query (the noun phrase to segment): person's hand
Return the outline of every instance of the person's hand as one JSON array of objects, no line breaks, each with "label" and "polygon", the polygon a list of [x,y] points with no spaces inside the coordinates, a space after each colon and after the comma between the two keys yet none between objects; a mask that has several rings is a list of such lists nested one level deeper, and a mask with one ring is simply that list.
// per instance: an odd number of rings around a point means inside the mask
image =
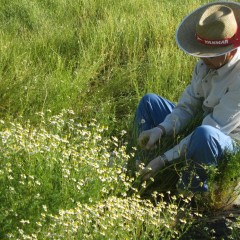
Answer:
[{"label": "person's hand", "polygon": [[141,147],[148,150],[152,150],[156,148],[156,143],[161,137],[163,133],[163,131],[158,127],[157,127],[144,131],[139,135],[138,142]]},{"label": "person's hand", "polygon": [[154,159],[141,171],[140,175],[141,175],[143,180],[146,181],[152,177],[154,177],[158,171],[162,169],[166,166],[168,161],[167,160],[165,157],[159,156],[158,157]]}]

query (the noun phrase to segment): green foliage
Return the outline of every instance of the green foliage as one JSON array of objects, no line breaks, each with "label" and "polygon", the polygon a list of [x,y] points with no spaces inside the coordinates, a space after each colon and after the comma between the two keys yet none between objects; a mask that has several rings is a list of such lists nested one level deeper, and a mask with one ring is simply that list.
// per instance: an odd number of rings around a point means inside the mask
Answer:
[{"label": "green foliage", "polygon": [[53,113],[57,113],[64,108],[71,108],[85,120],[95,118],[114,129],[117,124],[126,127],[133,116],[133,112],[140,97],[147,92],[155,92],[176,101],[180,93],[190,79],[194,59],[187,57],[177,48],[174,37],[177,25],[187,11],[194,8],[198,4],[190,1],[181,2],[182,5],[186,4],[187,8],[178,8],[177,4],[166,1],[149,1],[137,0],[125,1],[99,0],[95,1],[75,0],[68,1],[64,0],[53,1],[49,0],[14,0],[12,1],[1,1],[0,6],[1,31],[0,54],[0,91],[1,103],[0,107],[2,116],[9,115],[21,115],[34,118],[36,112],[51,109]]},{"label": "green foliage", "polygon": [[[126,147],[123,139],[129,138],[120,130],[129,128],[139,99],[147,92],[155,92],[175,102],[190,80],[195,59],[187,56],[177,48],[175,41],[175,31],[179,23],[187,13],[204,3],[204,0],[117,0],[0,0],[0,115],[1,119],[0,126],[0,238],[19,239],[61,239],[140,239],[179,238],[187,229],[193,220],[184,208],[180,208],[174,198],[168,203],[162,201],[152,202],[140,199],[132,185],[133,179],[126,174],[126,165],[133,156],[126,154]],[[130,188],[136,195],[127,196]],[[109,136],[117,135],[120,140]],[[76,114],[71,111],[61,109],[72,109]],[[182,217],[178,223],[179,213]]]},{"label": "green foliage", "polygon": [[209,178],[210,198],[208,204],[211,208],[216,209],[226,209],[236,200],[240,193],[239,183],[240,179],[240,171],[239,173],[240,165],[239,159],[240,157],[240,153],[238,152],[235,154],[226,153],[222,160],[219,162],[219,166],[217,168],[213,167],[208,167],[209,174]]},{"label": "green foliage", "polygon": [[[0,188],[1,194],[0,199],[1,203],[0,210],[0,238],[17,239],[60,239],[64,238],[71,239],[149,239],[147,238],[158,239],[162,235],[166,240],[181,236],[189,226],[192,221],[190,211],[185,209],[183,205],[179,208],[177,198],[169,196],[170,201],[165,202],[156,191],[153,196],[154,204],[149,200],[140,199],[137,189],[132,188],[134,179],[127,175],[126,165],[130,156],[126,154],[126,145],[115,137],[108,136],[107,128],[98,124],[94,119],[87,125],[80,123],[72,110],[63,110],[59,115],[49,116],[42,113],[37,114],[41,126],[35,127],[29,122],[23,123],[21,118],[11,122],[0,121]],[[185,225],[177,223],[177,216],[181,213],[179,221],[185,223]],[[130,196],[128,194],[130,189],[135,193]],[[188,199],[185,206],[190,203]]]}]

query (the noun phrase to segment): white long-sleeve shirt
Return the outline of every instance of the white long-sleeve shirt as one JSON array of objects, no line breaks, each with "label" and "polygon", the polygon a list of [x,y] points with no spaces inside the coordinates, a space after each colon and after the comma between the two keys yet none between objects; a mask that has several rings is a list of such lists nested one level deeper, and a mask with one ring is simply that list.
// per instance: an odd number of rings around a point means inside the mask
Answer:
[{"label": "white long-sleeve shirt", "polygon": [[[234,139],[240,141],[240,48],[230,62],[218,69],[209,69],[202,60],[198,61],[195,67],[191,83],[187,87],[180,98],[178,104],[160,125],[165,129],[166,135],[171,135],[174,133],[178,133],[185,128],[198,112],[202,109],[204,113],[203,116],[202,125],[209,125],[218,129],[227,135],[231,136]],[[170,161],[183,155],[187,146],[188,146],[191,135],[191,133],[177,145],[165,153],[166,158]]]}]

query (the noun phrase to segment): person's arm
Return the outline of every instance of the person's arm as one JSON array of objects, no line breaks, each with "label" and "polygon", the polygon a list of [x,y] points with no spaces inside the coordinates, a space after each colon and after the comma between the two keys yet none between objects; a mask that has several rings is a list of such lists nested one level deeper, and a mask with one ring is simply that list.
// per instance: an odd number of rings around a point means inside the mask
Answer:
[{"label": "person's arm", "polygon": [[169,162],[170,162],[181,157],[185,157],[186,153],[186,150],[192,135],[192,133],[190,134],[180,141],[179,144],[176,145],[172,148],[164,153],[164,155],[168,161]]},{"label": "person's arm", "polygon": [[[215,106],[212,112],[205,117],[202,122],[203,125],[209,125],[214,127],[220,130],[225,134],[229,134],[233,131],[238,127],[240,126],[240,88],[235,85],[233,89],[229,89],[229,90],[221,99],[218,105]],[[240,78],[238,80],[240,83]]]},{"label": "person's arm", "polygon": [[141,171],[141,175],[143,180],[147,180],[150,178],[155,176],[158,172],[159,171],[172,163],[170,162],[172,161],[179,158],[179,157],[184,156],[186,152],[186,148],[190,140],[191,136],[191,134],[185,138],[177,145],[162,155],[155,158],[147,164],[147,166]]},{"label": "person's arm", "polygon": [[[234,83],[229,86],[228,92],[221,98],[219,103],[214,107],[212,112],[207,115],[202,121],[202,125],[209,125],[218,129],[224,133],[228,135],[232,132],[236,130],[236,128],[240,128],[240,76],[239,79],[234,79]],[[170,161],[176,159],[185,155],[187,146],[188,146],[191,136],[191,134],[186,137],[182,139],[180,143],[168,151],[164,153],[169,162]]]},{"label": "person's arm", "polygon": [[190,121],[196,114],[198,112],[202,105],[203,97],[202,99],[201,80],[201,76],[198,75],[203,73],[202,72],[201,67],[201,62],[199,62],[195,67],[192,79],[191,84],[187,86],[187,87],[180,98],[177,105],[173,110],[172,113],[167,116],[163,122],[159,124],[159,127],[163,129],[164,135],[169,135],[176,134],[178,133],[185,128]]}]

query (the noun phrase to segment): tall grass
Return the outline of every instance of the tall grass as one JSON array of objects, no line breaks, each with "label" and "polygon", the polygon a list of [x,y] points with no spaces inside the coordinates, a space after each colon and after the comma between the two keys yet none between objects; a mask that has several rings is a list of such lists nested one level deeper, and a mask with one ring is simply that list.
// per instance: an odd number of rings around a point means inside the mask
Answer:
[{"label": "tall grass", "polygon": [[[175,41],[175,29],[182,18],[189,11],[200,5],[200,1],[148,1],[138,0],[122,1],[102,0],[92,1],[76,0],[66,1],[36,0],[28,1],[24,0],[16,1],[1,1],[0,6],[1,41],[0,46],[0,72],[1,80],[0,91],[2,116],[19,114],[29,117],[33,117],[35,112],[51,109],[55,114],[63,108],[71,108],[79,114],[85,120],[92,117],[109,124],[113,122],[124,126],[131,116],[140,97],[147,92],[156,92],[176,101],[180,93],[191,78],[192,65],[195,60],[187,57],[177,48]],[[184,7],[179,8],[179,3]]]},{"label": "tall grass", "polygon": [[124,130],[129,130],[136,106],[141,96],[148,92],[155,92],[175,102],[190,80],[195,59],[187,56],[177,48],[175,41],[175,31],[178,24],[187,13],[206,2],[202,0],[69,0],[1,0],[0,5],[0,128],[0,188],[1,192],[0,221],[0,238],[21,239],[157,239],[181,238],[195,219],[185,207],[191,199],[180,199],[181,203],[172,195],[166,203],[162,195],[155,192],[149,201],[139,198],[138,189],[133,188],[135,179],[127,175],[126,164],[135,153],[126,153],[125,134]]}]

